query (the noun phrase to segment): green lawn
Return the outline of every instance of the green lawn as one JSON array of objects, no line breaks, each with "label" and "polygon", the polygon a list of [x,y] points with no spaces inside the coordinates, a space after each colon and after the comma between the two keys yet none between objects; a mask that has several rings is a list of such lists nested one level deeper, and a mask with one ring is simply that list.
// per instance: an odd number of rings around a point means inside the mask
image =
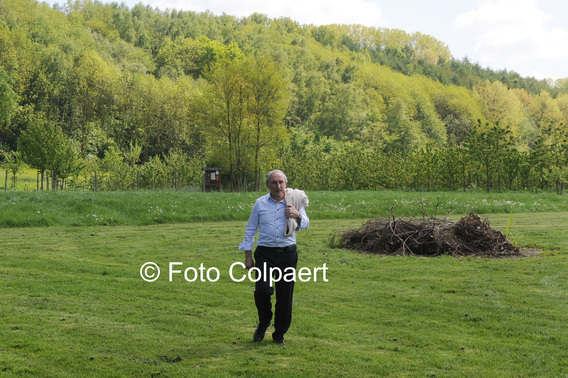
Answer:
[{"label": "green lawn", "polygon": [[[244,233],[245,220],[135,226],[88,226],[16,227],[0,229],[0,376],[103,377],[145,376],[178,377],[268,376],[429,377],[555,377],[568,375],[568,211],[547,213],[490,214],[493,227],[509,232],[509,236],[521,245],[545,250],[536,257],[504,260],[438,257],[428,258],[367,255],[328,247],[330,233],[361,225],[362,219],[322,219],[312,216],[311,228],[298,234],[300,267],[316,268],[326,264],[328,281],[296,283],[294,318],[283,348],[267,340],[259,344],[251,342],[256,323],[252,282],[233,282],[229,276],[229,266],[244,259],[237,247]],[[168,278],[168,262],[183,262],[176,269],[216,267],[221,275],[217,282],[186,282],[182,274],[174,274],[171,283]],[[161,267],[161,276],[154,282],[145,282],[140,275],[140,267],[151,260]]]},{"label": "green lawn", "polygon": [[[61,226],[130,225],[173,224],[192,222],[247,220],[256,198],[267,193],[227,193],[160,190],[89,192],[73,191],[24,192],[20,191],[0,192],[0,227]],[[446,215],[463,216],[468,211],[484,214],[509,213],[529,213],[568,211],[568,197],[546,192],[537,194],[529,192],[447,192],[365,191],[317,191],[307,193],[310,200],[308,211],[310,216],[316,219],[364,219],[370,217],[388,217],[392,208],[393,216],[400,217],[431,215],[440,217]]]}]

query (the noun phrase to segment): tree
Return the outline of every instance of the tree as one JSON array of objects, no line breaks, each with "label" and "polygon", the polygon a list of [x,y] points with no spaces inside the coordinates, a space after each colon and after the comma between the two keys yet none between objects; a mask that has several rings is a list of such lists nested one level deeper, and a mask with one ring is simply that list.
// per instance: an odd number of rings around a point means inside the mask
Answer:
[{"label": "tree", "polygon": [[479,119],[483,119],[483,114],[481,109],[477,102],[475,101],[471,92],[462,87],[452,86],[446,86],[441,88],[432,96],[435,108],[441,119],[445,119],[451,115],[458,119],[464,117],[472,122],[474,122]]},{"label": "tree", "polygon": [[334,137],[339,140],[346,139],[352,140],[356,137],[360,135],[366,120],[366,104],[367,100],[364,91],[357,86],[351,83],[346,84],[340,83],[332,86],[332,89],[323,103],[317,116],[314,121],[322,132],[327,136]]},{"label": "tree", "polygon": [[179,38],[174,42],[166,41],[160,50],[156,59],[158,76],[168,76],[172,79],[176,79],[182,74],[189,75],[195,78],[201,77],[205,71],[209,70],[214,66],[216,62],[223,59],[234,60],[243,60],[244,56],[236,43],[225,45],[218,41],[212,40],[203,35],[196,40],[189,38]]},{"label": "tree", "polygon": [[412,121],[406,110],[406,106],[403,100],[399,99],[395,99],[388,109],[385,121],[387,128],[387,133],[386,150],[392,152],[396,152],[404,156],[408,155],[412,149],[423,146],[425,142],[425,138],[420,129],[420,123]]},{"label": "tree", "polygon": [[242,62],[223,59],[212,69],[206,72],[205,77],[208,81],[203,91],[203,96],[198,100],[197,109],[210,139],[217,151],[221,152],[220,158],[228,160],[231,191],[240,191],[246,189],[246,175],[248,168],[250,156],[248,152],[254,133],[249,111],[252,99],[252,86],[246,79],[245,70]]},{"label": "tree", "polygon": [[1,66],[0,69],[0,125],[4,124],[9,122],[17,108],[18,104],[19,97],[12,88],[14,81],[4,70]]},{"label": "tree", "polygon": [[[464,166],[465,160],[463,156],[463,150],[460,146],[450,145],[446,145],[437,151],[437,159],[439,166],[439,171],[444,183],[448,186],[451,191],[455,190],[458,186],[458,176],[461,170],[465,177]],[[464,192],[465,190],[465,182],[464,184]]]},{"label": "tree", "polygon": [[447,140],[447,132],[442,121],[436,112],[433,104],[423,95],[416,95],[416,106],[417,116],[414,118],[421,123],[421,128],[429,143],[439,147],[444,145]]},{"label": "tree", "polygon": [[16,187],[17,179],[17,172],[25,165],[22,158],[21,153],[17,151],[4,151],[0,150],[0,155],[2,155],[4,159],[2,165],[6,170],[6,175],[5,190],[7,190],[8,171],[12,173],[12,187]]},{"label": "tree", "polygon": [[109,190],[115,189],[118,190],[130,186],[128,182],[130,167],[124,160],[123,153],[112,145],[106,152],[104,157],[101,161],[100,168],[105,171],[107,178],[107,185]]},{"label": "tree", "polygon": [[431,145],[427,144],[426,146],[418,150],[415,150],[412,156],[410,156],[408,160],[414,163],[409,166],[410,172],[414,177],[415,187],[416,190],[421,190],[422,186],[422,179],[424,178],[427,190],[429,191],[432,183],[433,175],[434,171],[439,159],[438,151],[432,149]]},{"label": "tree", "polygon": [[65,152],[62,155],[61,162],[58,166],[56,171],[57,177],[61,179],[60,188],[63,189],[65,182],[66,178],[72,177],[75,179],[79,178],[80,174],[86,167],[86,163],[85,159],[79,157],[77,149],[70,142],[69,145]]},{"label": "tree", "polygon": [[530,110],[534,120],[539,128],[547,128],[551,125],[557,127],[562,121],[562,114],[558,105],[548,92],[544,91],[535,96],[535,100]]},{"label": "tree", "polygon": [[568,174],[568,130],[562,124],[557,127],[551,126],[541,132],[539,139],[535,144],[534,152],[538,152],[539,160],[539,165],[546,169],[550,178],[556,185],[557,194],[563,194],[565,179]]},{"label": "tree", "polygon": [[480,121],[477,126],[471,129],[464,143],[471,157],[480,161],[486,170],[486,186],[487,192],[490,192],[492,185],[492,178],[491,171],[496,170],[500,176],[500,161],[509,147],[513,145],[510,128],[501,128],[497,122],[494,126],[490,128],[488,123],[483,127]]},{"label": "tree", "polygon": [[469,131],[473,123],[467,118],[463,116],[457,118],[453,115],[448,115],[444,120],[446,126],[447,136],[447,140],[448,144],[456,146],[460,146],[466,138]]},{"label": "tree", "polygon": [[506,179],[508,183],[509,190],[513,190],[513,185],[516,179],[519,175],[521,171],[523,160],[526,156],[515,148],[510,148],[502,157],[503,172]]},{"label": "tree", "polygon": [[485,117],[491,123],[499,122],[502,125],[510,127],[514,136],[519,137],[518,127],[523,117],[522,105],[519,99],[513,92],[509,91],[505,85],[498,81],[490,82],[487,80],[482,84],[474,87],[473,91],[482,107]]},{"label": "tree", "polygon": [[[562,114],[562,121],[564,125],[568,125],[568,94],[566,93],[562,93],[564,94],[559,95],[555,100]],[[568,79],[564,79],[567,81],[568,83]]]},{"label": "tree", "polygon": [[28,108],[27,112],[27,127],[22,133],[18,141],[18,150],[22,155],[24,160],[28,165],[41,171],[41,191],[45,187],[43,186],[45,170],[49,168],[54,169],[59,165],[63,158],[62,156],[68,156],[69,141],[61,129],[56,127],[55,123],[45,119],[44,113],[32,113]]},{"label": "tree", "polygon": [[83,53],[78,59],[78,63],[75,69],[74,75],[76,80],[76,99],[75,103],[77,116],[75,120],[76,126],[75,134],[78,141],[79,141],[80,153],[82,157],[86,156],[90,133],[91,134],[97,125],[101,128],[112,115],[112,111],[115,104],[116,87],[120,74],[115,67],[104,61],[97,52],[90,50]]},{"label": "tree", "polygon": [[283,119],[286,113],[289,100],[286,89],[286,82],[282,77],[281,68],[266,55],[261,58],[251,58],[246,61],[245,66],[247,69],[247,78],[251,85],[251,98],[249,111],[254,129],[254,140],[253,138],[254,159],[255,190],[260,191],[260,161],[261,153],[270,151],[284,138],[286,131],[283,127]]}]

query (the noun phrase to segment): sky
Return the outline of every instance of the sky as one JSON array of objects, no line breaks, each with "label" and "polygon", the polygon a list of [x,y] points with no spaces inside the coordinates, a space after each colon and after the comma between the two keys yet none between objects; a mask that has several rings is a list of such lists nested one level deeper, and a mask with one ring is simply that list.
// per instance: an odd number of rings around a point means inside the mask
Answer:
[{"label": "sky", "polygon": [[[562,0],[342,0],[113,0],[120,3],[124,2],[130,8],[139,3],[163,10],[169,9],[201,11],[209,11],[216,15],[226,14],[241,17],[257,12],[264,14],[271,18],[288,17],[302,24],[324,25],[329,24],[362,24],[367,26],[400,29],[410,33],[417,32],[430,35],[448,45],[453,57],[459,59],[466,57],[471,61],[494,70],[512,70],[523,76],[530,76],[540,79],[551,79],[568,78],[568,22],[568,1]],[[49,4],[64,4],[67,0],[43,0]],[[111,0],[99,0],[103,2],[114,2]]]}]

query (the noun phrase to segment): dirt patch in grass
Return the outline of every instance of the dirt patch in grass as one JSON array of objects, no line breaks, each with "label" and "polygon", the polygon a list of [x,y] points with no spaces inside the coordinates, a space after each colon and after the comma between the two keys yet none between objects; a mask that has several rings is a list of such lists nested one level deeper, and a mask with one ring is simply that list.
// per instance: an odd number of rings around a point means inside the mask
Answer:
[{"label": "dirt patch in grass", "polygon": [[520,248],[513,245],[502,232],[495,230],[491,228],[488,219],[482,219],[474,213],[470,212],[458,222],[453,222],[446,219],[438,219],[434,218],[405,220],[401,219],[373,219],[364,224],[360,229],[346,231],[340,236],[339,247],[372,253],[389,255],[394,254],[426,256],[435,256],[444,255],[498,258],[511,257],[522,257]]},{"label": "dirt patch in grass", "polygon": [[536,248],[520,247],[520,253],[522,257],[543,257],[547,255],[541,255],[544,251],[541,249]]}]

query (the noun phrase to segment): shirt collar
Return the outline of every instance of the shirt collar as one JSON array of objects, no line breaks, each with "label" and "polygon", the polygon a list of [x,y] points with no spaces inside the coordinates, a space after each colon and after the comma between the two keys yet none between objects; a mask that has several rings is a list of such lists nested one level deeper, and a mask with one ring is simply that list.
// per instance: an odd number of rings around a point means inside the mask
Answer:
[{"label": "shirt collar", "polygon": [[277,201],[272,197],[270,191],[268,194],[268,198],[272,201],[276,203],[282,202],[285,201],[285,197],[283,198],[279,201]]}]

